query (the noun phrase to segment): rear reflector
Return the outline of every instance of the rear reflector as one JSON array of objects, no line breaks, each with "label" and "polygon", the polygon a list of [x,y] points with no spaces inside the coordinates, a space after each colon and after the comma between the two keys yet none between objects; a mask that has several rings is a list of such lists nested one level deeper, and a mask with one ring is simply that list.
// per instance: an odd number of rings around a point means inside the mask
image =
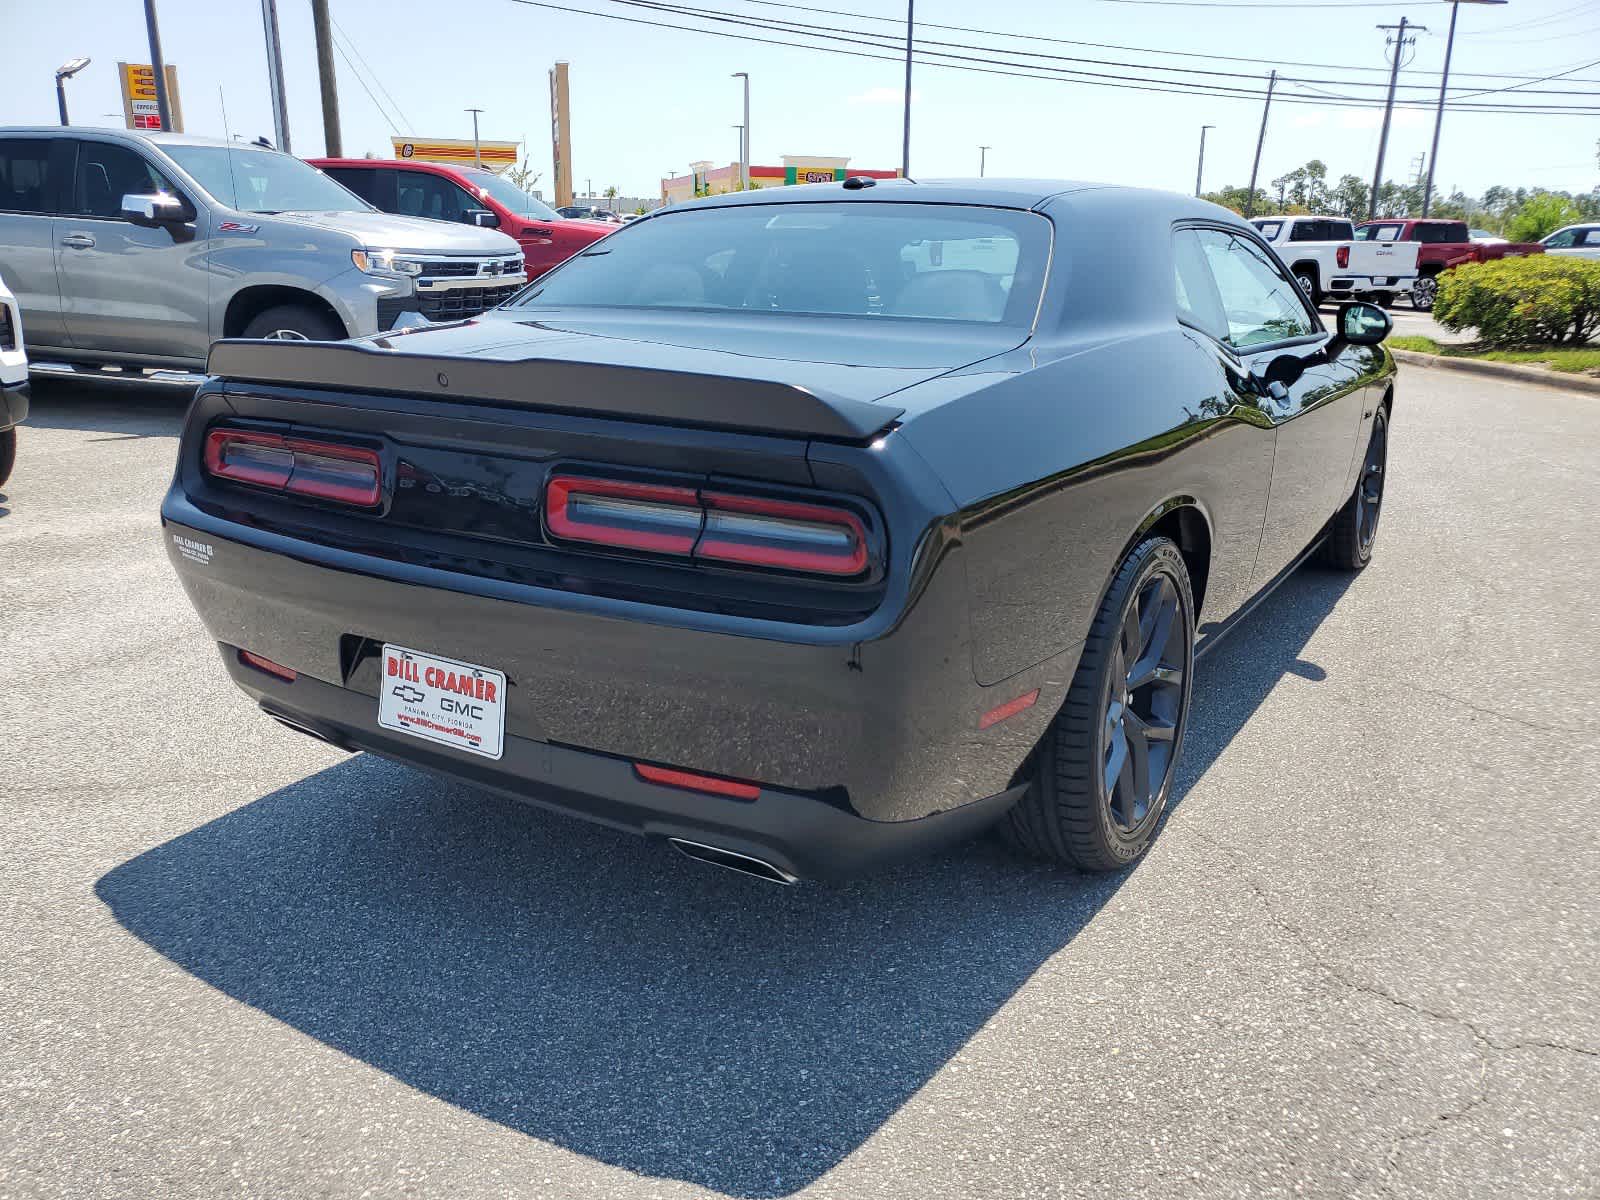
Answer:
[{"label": "rear reflector", "polygon": [[380,501],[381,462],[376,450],[262,432],[227,429],[212,429],[207,436],[204,455],[205,470],[212,476],[281,492],[362,507],[375,507]]},{"label": "rear reflector", "polygon": [[745,800],[753,800],[759,796],[761,788],[757,785],[690,772],[640,763],[633,763],[634,770],[641,779],[654,784],[696,791]]},{"label": "rear reflector", "polygon": [[860,574],[868,566],[868,534],[861,517],[842,507],[625,481],[556,475],[547,484],[546,517],[551,534],[560,539],[714,561],[844,577]]},{"label": "rear reflector", "polygon": [[297,672],[271,660],[240,648],[237,652],[240,663],[291,683],[297,679]]},{"label": "rear reflector", "polygon": [[1018,697],[987,712],[979,719],[978,726],[980,730],[989,728],[1033,706],[1039,698],[1040,690],[1035,689]]}]

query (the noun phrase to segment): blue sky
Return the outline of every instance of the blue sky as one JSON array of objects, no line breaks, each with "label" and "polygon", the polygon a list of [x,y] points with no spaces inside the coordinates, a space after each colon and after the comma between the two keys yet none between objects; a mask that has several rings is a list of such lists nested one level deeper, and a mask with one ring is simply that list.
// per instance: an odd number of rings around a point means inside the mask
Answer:
[{"label": "blue sky", "polygon": [[[626,194],[654,194],[661,175],[698,159],[735,159],[741,100],[735,70],[752,74],[753,159],[776,164],[782,154],[848,154],[859,167],[894,167],[899,162],[901,65],[664,30],[496,0],[442,6],[435,0],[332,0],[332,12],[398,105],[401,131],[423,137],[471,137],[467,106],[483,107],[483,137],[528,141],[531,159],[549,187],[547,68],[558,57],[570,61],[577,186],[617,186]],[[919,66],[915,77],[913,175],[976,175],[979,144],[987,143],[989,174],[1098,179],[1179,190],[1192,189],[1200,124],[1215,124],[1207,145],[1205,186],[1246,182],[1260,115],[1259,100],[1139,92]],[[956,0],[917,0],[918,20],[1093,42],[1252,58],[1255,62],[1141,58],[1146,61],[1260,75],[1282,60],[1383,68],[1383,34],[1373,26],[1406,17],[1429,28],[1418,40],[1412,73],[1439,69],[1450,8],[1440,1],[1306,9],[1169,7],[1102,0],[1018,0],[984,9]],[[94,63],[68,85],[73,120],[82,124],[120,124],[116,61],[148,58],[140,0],[0,0],[0,124],[55,122],[53,70],[72,56],[91,55]],[[188,132],[222,135],[222,93],[232,132],[271,134],[259,0],[158,0],[166,58],[178,66]],[[1445,124],[1437,183],[1478,193],[1492,183],[1586,190],[1600,182],[1594,155],[1600,117],[1450,113]],[[1451,84],[1504,87],[1516,80],[1468,79],[1467,72],[1542,75],[1600,59],[1600,0],[1514,0],[1501,7],[1462,6]],[[1331,171],[1371,176],[1377,143],[1378,111],[1284,103],[1274,108],[1261,170],[1263,182],[1315,156]],[[312,156],[324,148],[308,1],[279,0],[293,149]],[[345,59],[337,60],[346,152],[387,151],[390,126]],[[796,0],[859,15],[834,17],[728,0],[685,0],[701,6],[828,25],[861,25],[863,15],[903,18],[894,0]],[[1432,112],[1400,110],[1390,141],[1386,176],[1400,178],[1431,139]],[[1059,54],[1132,61],[1128,53],[1036,42],[1008,44]],[[1600,90],[1598,65],[1535,87]],[[555,0],[565,5],[653,18],[653,14],[596,0]],[[990,35],[927,30],[926,37],[993,44]],[[1403,72],[1402,82],[1437,85],[1437,76]],[[1285,68],[1300,77],[1332,78],[1319,68]],[[1065,64],[1126,77],[1118,68]],[[1308,84],[1284,88],[1305,98]]]}]

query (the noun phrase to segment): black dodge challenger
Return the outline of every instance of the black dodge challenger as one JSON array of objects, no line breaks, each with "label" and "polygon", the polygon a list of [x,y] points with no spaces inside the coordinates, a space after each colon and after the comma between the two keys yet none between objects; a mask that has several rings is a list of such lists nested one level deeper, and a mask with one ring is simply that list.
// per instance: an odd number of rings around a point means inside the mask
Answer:
[{"label": "black dodge challenger", "polygon": [[778,881],[845,875],[997,824],[1024,851],[1091,869],[1119,868],[1145,851],[1166,807],[1184,734],[1196,655],[1311,552],[1349,570],[1367,563],[1378,527],[1394,371],[1382,309],[1346,305],[1331,335],[1255,229],[1221,209],[1177,195],[1053,181],[851,181],[719,197],[637,220],[478,319],[336,343],[219,341],[189,415],[162,515],[170,557],[233,678],[273,719],[337,746],[380,753],[591,820],[669,841],[693,857]]}]

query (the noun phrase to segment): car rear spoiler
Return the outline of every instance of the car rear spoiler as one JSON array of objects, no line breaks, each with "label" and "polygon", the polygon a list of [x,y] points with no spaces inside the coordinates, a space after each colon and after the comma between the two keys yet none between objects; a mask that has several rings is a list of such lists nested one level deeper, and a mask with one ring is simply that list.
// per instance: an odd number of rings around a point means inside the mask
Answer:
[{"label": "car rear spoiler", "polygon": [[458,401],[480,401],[588,415],[615,416],[665,423],[849,441],[865,441],[890,426],[906,410],[850,397],[822,394],[781,381],[537,358],[510,360],[419,355],[355,343],[224,339],[211,345],[207,373],[228,381],[430,396]]}]

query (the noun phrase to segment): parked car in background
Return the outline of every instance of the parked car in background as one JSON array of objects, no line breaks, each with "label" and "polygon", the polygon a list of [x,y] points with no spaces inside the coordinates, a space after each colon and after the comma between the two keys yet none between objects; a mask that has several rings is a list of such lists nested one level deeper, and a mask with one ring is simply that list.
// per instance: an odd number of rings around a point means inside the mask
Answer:
[{"label": "parked car in background", "polygon": [[1369,303],[1343,307],[1330,332],[1258,232],[1223,209],[1188,197],[1109,186],[987,180],[920,183],[857,181],[711,197],[634,223],[478,320],[331,345],[221,341],[189,411],[162,516],[170,559],[235,683],[274,719],[321,740],[427,766],[528,801],[671,843],[692,857],[777,882],[855,872],[1000,824],[1023,852],[1096,870],[1122,868],[1145,852],[1172,794],[1195,679],[1194,659],[1313,550],[1346,571],[1368,563],[1378,531],[1395,365],[1381,344],[1391,320]]},{"label": "parked car in background", "polygon": [[1476,228],[1469,228],[1469,233],[1471,240],[1478,243],[1497,244],[1505,243],[1509,240],[1489,231]]},{"label": "parked car in background", "polygon": [[1546,236],[1541,243],[1546,253],[1581,257],[1600,258],[1600,224],[1585,224],[1565,227]]},{"label": "parked car in background", "polygon": [[194,383],[213,340],[223,337],[335,340],[389,329],[400,323],[475,315],[509,297],[526,279],[516,243],[498,231],[384,215],[302,160],[263,147],[163,133],[42,127],[0,130],[0,270],[17,296],[28,328],[32,374],[92,374],[109,380]]},{"label": "parked car in background", "polygon": [[413,160],[325,159],[307,160],[383,212],[497,229],[513,238],[522,250],[527,277],[533,279],[616,229],[613,224],[589,220],[568,220],[511,182],[486,169],[426,163]]},{"label": "parked car in background", "polygon": [[598,221],[610,224],[623,224],[623,218],[618,214],[597,206],[572,205],[555,210],[562,216],[575,219],[584,219]]},{"label": "parked car in background", "polygon": [[27,416],[29,404],[29,378],[20,307],[6,285],[4,279],[0,277],[0,487],[10,478],[16,459],[18,439],[17,427]]},{"label": "parked car in background", "polygon": [[1357,241],[1352,223],[1344,218],[1292,215],[1255,218],[1252,222],[1287,265],[1315,306],[1327,299],[1344,300],[1364,297],[1388,308],[1397,296],[1408,293],[1416,276],[1416,250],[1391,243],[1362,244]]},{"label": "parked car in background", "polygon": [[1412,307],[1420,311],[1431,311],[1437,294],[1437,278],[1443,271],[1467,262],[1479,262],[1543,252],[1539,243],[1513,243],[1503,240],[1484,242],[1474,240],[1466,222],[1438,219],[1396,219],[1365,222],[1357,228],[1356,237],[1372,242],[1414,244],[1418,247],[1417,280],[1410,297]]}]

